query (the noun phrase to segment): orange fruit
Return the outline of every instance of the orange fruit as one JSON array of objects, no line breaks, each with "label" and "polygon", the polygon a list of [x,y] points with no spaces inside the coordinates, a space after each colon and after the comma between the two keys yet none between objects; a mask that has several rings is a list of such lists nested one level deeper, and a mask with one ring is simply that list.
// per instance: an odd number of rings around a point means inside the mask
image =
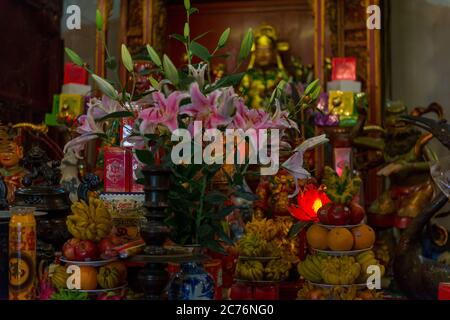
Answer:
[{"label": "orange fruit", "polygon": [[95,290],[97,286],[97,272],[96,268],[89,266],[79,266],[80,270],[80,284],[81,290]]},{"label": "orange fruit", "polygon": [[352,249],[354,240],[353,241],[353,236],[351,232],[347,229],[343,227],[336,227],[338,228],[334,228],[328,232],[327,240],[328,246],[332,251],[348,251]]},{"label": "orange fruit", "polygon": [[352,229],[352,232],[354,240],[354,249],[357,250],[369,248],[374,244],[376,238],[374,230],[369,226],[364,224],[359,226]]},{"label": "orange fruit", "polygon": [[311,247],[315,249],[324,250],[328,248],[327,241],[327,237],[328,231],[326,228],[316,225],[312,225],[307,231],[306,236],[308,243]]}]

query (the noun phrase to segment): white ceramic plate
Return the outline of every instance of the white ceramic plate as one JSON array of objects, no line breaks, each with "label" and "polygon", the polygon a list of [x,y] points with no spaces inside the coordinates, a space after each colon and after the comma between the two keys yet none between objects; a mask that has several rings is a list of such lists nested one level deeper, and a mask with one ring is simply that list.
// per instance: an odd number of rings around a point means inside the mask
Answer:
[{"label": "white ceramic plate", "polygon": [[82,266],[86,266],[99,267],[118,260],[118,258],[116,257],[104,260],[86,261],[73,261],[69,260],[64,257],[62,257],[61,256],[60,261],[68,264]]},{"label": "white ceramic plate", "polygon": [[311,249],[318,253],[322,253],[327,255],[336,256],[350,256],[357,255],[363,252],[371,250],[374,247],[369,247],[369,248],[357,250],[343,251],[333,251],[329,250]]},{"label": "white ceramic plate", "polygon": [[85,293],[100,293],[119,290],[126,288],[128,285],[127,281],[126,283],[121,286],[114,288],[103,289],[87,290],[73,290],[75,291]]}]

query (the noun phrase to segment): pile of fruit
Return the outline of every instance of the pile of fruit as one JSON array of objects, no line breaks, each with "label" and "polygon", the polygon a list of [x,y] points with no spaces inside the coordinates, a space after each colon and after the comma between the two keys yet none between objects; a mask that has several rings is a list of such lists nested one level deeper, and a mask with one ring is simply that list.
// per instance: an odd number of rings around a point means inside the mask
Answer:
[{"label": "pile of fruit", "polygon": [[374,230],[370,226],[363,224],[353,227],[336,227],[331,229],[315,224],[307,230],[306,236],[309,246],[314,249],[322,250],[339,251],[362,250],[371,248],[375,242],[376,238]]},{"label": "pile of fruit", "polygon": [[106,208],[105,203],[100,199],[91,196],[88,204],[82,200],[73,203],[71,207],[72,214],[68,216],[66,222],[68,230],[74,238],[67,241],[63,247],[63,254],[66,259],[72,261],[94,261],[100,259],[109,259],[118,255],[114,248],[123,244],[122,238],[115,236],[110,236],[112,228],[112,221],[111,216]]},{"label": "pile of fruit", "polygon": [[300,275],[305,279],[313,283],[320,284],[322,283],[332,285],[349,285],[365,283],[369,274],[367,272],[368,266],[378,266],[382,277],[384,275],[385,269],[375,257],[375,253],[371,250],[359,254],[355,257],[351,256],[338,256],[316,255],[311,255],[297,265],[297,269]]},{"label": "pile of fruit", "polygon": [[245,234],[240,240],[238,244],[238,248],[240,256],[253,257],[265,257],[269,256],[280,257],[284,260],[293,263],[297,263],[298,259],[297,255],[298,249],[298,241],[295,239],[289,239],[288,234],[294,222],[292,218],[288,216],[284,217],[276,217],[275,219],[259,218],[254,217],[251,221],[246,224],[245,229]]},{"label": "pile of fruit", "polygon": [[[124,262],[114,261],[97,268],[92,266],[88,266],[82,265],[78,266],[80,271],[80,290],[110,289],[119,287],[125,284],[127,280],[127,269]],[[50,269],[49,276],[51,283],[55,289],[62,290],[67,289],[67,281],[70,275],[67,270],[67,266],[59,265],[52,265]]]},{"label": "pile of fruit", "polygon": [[337,286],[330,288],[323,288],[317,287],[309,283],[305,283],[303,287],[298,292],[297,300],[302,300],[383,300],[383,295],[375,290],[360,290],[355,286],[345,287]]},{"label": "pile of fruit", "polygon": [[[297,254],[298,246],[297,241],[289,239],[288,233],[294,222],[291,217],[277,217],[274,219],[259,218],[254,217],[245,227],[246,234],[240,240],[238,244],[238,249],[240,258],[236,266],[235,276],[237,279],[251,281],[279,281],[284,280],[289,277],[289,272],[293,264],[298,262]],[[266,260],[261,258],[268,258],[273,257],[273,259]]]}]

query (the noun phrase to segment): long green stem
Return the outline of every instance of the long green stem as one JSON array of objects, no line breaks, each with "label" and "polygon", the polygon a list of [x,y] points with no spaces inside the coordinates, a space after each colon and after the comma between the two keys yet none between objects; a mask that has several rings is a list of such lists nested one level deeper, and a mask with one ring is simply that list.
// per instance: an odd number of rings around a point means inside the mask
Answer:
[{"label": "long green stem", "polygon": [[202,179],[201,194],[200,198],[199,209],[197,213],[196,220],[195,240],[196,244],[200,243],[199,242],[199,229],[203,216],[204,199],[206,188],[207,182],[207,178],[205,174]]}]

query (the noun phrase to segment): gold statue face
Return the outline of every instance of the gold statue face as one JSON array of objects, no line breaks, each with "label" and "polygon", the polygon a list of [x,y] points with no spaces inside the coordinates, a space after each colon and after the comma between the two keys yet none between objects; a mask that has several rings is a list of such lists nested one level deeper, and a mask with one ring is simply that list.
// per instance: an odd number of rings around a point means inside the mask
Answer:
[{"label": "gold statue face", "polygon": [[275,58],[276,54],[272,45],[256,45],[255,52],[255,62],[257,66],[262,67],[266,67],[271,65],[275,63]]},{"label": "gold statue face", "polygon": [[2,146],[2,148],[0,148],[0,166],[4,167],[6,169],[14,167],[18,165],[20,161],[23,157],[23,148],[16,143],[14,142],[9,142],[7,146]]}]

